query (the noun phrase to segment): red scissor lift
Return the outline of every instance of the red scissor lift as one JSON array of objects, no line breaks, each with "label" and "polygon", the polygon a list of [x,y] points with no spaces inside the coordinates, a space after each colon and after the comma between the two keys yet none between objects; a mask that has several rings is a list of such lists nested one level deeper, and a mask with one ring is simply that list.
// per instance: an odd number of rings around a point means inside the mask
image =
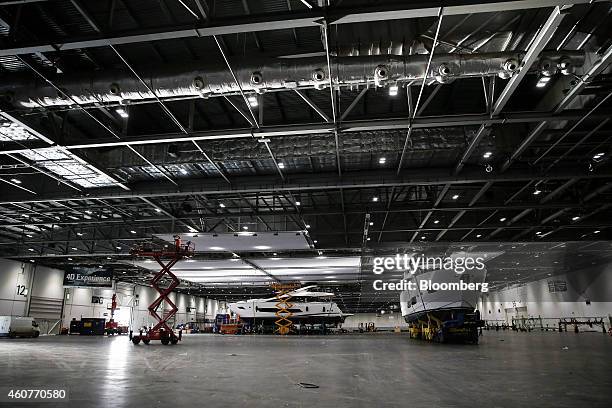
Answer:
[{"label": "red scissor lift", "polygon": [[[144,333],[141,329],[138,335],[132,335],[132,343],[136,345],[141,341],[147,345],[153,340],[160,340],[165,345],[178,343],[179,339],[172,329],[167,323],[176,313],[178,309],[174,303],[169,299],[168,295],[179,285],[180,281],[170,270],[179,260],[193,255],[195,247],[190,241],[185,244],[182,243],[180,237],[175,236],[174,248],[169,248],[153,249],[151,245],[145,244],[131,250],[131,254],[140,257],[151,257],[163,268],[151,279],[151,284],[159,293],[159,297],[152,302],[148,307],[149,312],[158,322],[155,326]],[[160,315],[158,311],[163,301],[170,305],[170,310]],[[171,282],[168,286],[164,288],[160,284],[163,278],[169,278]]]}]

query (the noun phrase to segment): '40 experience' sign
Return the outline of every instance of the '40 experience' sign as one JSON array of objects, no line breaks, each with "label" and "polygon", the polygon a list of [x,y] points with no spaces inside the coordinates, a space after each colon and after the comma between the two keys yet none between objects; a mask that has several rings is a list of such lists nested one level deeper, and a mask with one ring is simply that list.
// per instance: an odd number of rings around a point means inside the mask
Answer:
[{"label": "'40 experience' sign", "polygon": [[63,286],[68,287],[112,287],[112,280],[113,272],[112,268],[106,267],[101,268],[97,266],[91,266],[87,265],[81,266],[69,266],[65,271]]}]

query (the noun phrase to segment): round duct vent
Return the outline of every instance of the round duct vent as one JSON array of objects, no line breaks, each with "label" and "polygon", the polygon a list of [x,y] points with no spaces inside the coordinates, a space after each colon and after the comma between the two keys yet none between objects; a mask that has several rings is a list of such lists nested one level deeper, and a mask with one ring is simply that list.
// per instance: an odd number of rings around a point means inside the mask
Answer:
[{"label": "round duct vent", "polygon": [[203,78],[198,76],[194,78],[192,83],[195,88],[199,90],[201,90],[204,88],[205,84]]},{"label": "round duct vent", "polygon": [[251,75],[250,80],[251,84],[255,86],[259,86],[259,85],[263,84],[263,76],[261,72],[253,72]]},{"label": "round duct vent", "polygon": [[119,84],[115,83],[111,83],[109,87],[109,92],[113,95],[120,95],[121,91]]}]

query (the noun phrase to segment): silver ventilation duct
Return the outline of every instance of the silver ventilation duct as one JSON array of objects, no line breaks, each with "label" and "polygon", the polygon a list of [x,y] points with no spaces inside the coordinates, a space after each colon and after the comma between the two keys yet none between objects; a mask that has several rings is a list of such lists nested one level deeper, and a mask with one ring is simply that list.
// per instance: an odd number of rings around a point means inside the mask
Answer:
[{"label": "silver ventilation duct", "polygon": [[[476,54],[443,54],[434,56],[429,71],[425,72],[429,55],[384,55],[331,57],[332,82],[335,87],[382,86],[399,85],[415,80],[422,80],[425,75],[428,80],[446,83],[462,78],[498,75],[503,78],[509,78],[520,69],[524,52],[501,52]],[[17,107],[30,108],[73,105],[75,101],[82,105],[101,103],[115,104],[155,98],[138,80],[125,69],[84,75],[57,75],[51,79],[64,93],[59,92],[44,81],[30,77],[7,75],[0,86],[0,94]],[[243,91],[250,93],[262,93],[269,90],[310,88],[321,89],[329,86],[327,61],[324,56],[294,59],[278,59],[258,61],[234,61],[235,73]],[[205,97],[237,93],[241,90],[226,67],[181,67],[155,68],[140,74],[159,98]],[[572,72],[574,68],[582,66],[585,56],[583,52],[549,52],[541,55],[533,70],[548,76],[560,71],[565,74]]]}]

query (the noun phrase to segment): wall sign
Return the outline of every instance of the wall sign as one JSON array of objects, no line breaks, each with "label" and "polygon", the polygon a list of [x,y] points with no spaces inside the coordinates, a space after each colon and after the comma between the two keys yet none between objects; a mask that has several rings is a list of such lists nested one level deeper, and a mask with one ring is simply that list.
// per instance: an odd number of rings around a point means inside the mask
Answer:
[{"label": "wall sign", "polygon": [[113,270],[109,267],[102,267],[85,265],[81,266],[78,265],[74,266],[70,266],[65,270],[64,281],[63,283],[64,287],[112,287]]}]

